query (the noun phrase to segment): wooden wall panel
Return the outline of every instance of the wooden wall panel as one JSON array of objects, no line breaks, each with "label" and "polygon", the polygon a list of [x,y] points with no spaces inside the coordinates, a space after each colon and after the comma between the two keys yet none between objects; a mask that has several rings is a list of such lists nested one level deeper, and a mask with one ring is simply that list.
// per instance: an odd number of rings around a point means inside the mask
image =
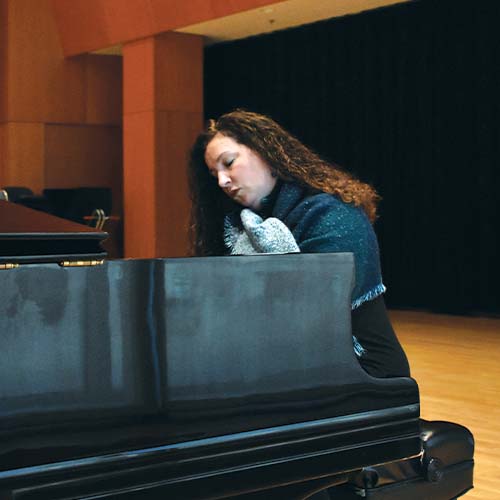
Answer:
[{"label": "wooden wall panel", "polygon": [[212,18],[218,18],[244,11],[259,8],[273,3],[277,3],[284,0],[267,1],[265,0],[211,0],[212,8]]},{"label": "wooden wall panel", "polygon": [[175,0],[150,0],[151,8],[153,14],[154,28],[157,33],[175,28],[200,22],[200,19],[206,20],[214,18],[213,7],[213,2],[205,0],[192,0],[189,2],[178,2]]},{"label": "wooden wall panel", "polygon": [[0,123],[7,121],[7,54],[8,32],[8,17],[7,0],[0,0]]},{"label": "wooden wall panel", "polygon": [[[102,7],[102,0],[51,0],[51,5],[55,20],[57,24],[61,42],[64,52],[67,56],[73,55],[111,46],[114,42],[109,39],[104,9]],[[128,1],[122,1],[125,10]]]},{"label": "wooden wall panel", "polygon": [[4,132],[5,160],[3,178],[3,185],[8,186],[23,186],[28,187],[36,193],[40,193],[43,188],[45,183],[44,172],[44,125],[40,123],[9,123],[4,125]]},{"label": "wooden wall panel", "polygon": [[213,19],[230,15],[243,11],[257,8],[274,3],[281,0],[192,0],[188,2],[180,2],[177,0],[148,0],[150,1],[153,14],[154,26],[157,33],[164,31],[182,27]]},{"label": "wooden wall panel", "polygon": [[114,126],[80,126],[46,125],[45,136],[45,186],[52,188],[93,187],[111,187],[113,194],[113,213],[120,214],[122,209],[122,143],[121,128]]},{"label": "wooden wall panel", "polygon": [[158,113],[156,131],[157,140],[156,145],[157,166],[156,171],[156,185],[157,199],[162,199],[161,214],[157,214],[156,221],[156,255],[173,257],[189,255],[189,219],[191,207],[187,177],[187,166],[189,151],[196,137],[203,127],[203,111],[195,112],[173,111],[167,112],[163,111]]},{"label": "wooden wall panel", "polygon": [[118,56],[88,54],[86,57],[86,76],[85,80],[86,98],[86,118],[85,122],[88,124],[112,124],[121,126],[122,120],[122,57]]},{"label": "wooden wall panel", "polygon": [[64,52],[67,56],[85,53],[110,46],[156,35],[192,24],[202,22],[275,3],[283,0],[192,0],[186,1],[168,0],[50,0],[58,26]]},{"label": "wooden wall panel", "polygon": [[[121,217],[123,212],[122,173],[122,62],[119,56],[85,55],[66,60],[63,56],[57,30],[49,0],[0,0],[0,185],[19,185],[29,187],[39,195],[44,188],[66,188],[88,186],[111,187],[113,194],[113,214]],[[123,253],[119,245],[122,219],[112,221],[116,230],[111,239],[112,255],[117,256]]]},{"label": "wooden wall panel", "polygon": [[50,7],[49,0],[9,0],[8,66],[9,106],[8,121],[47,122],[67,122],[80,123],[85,120],[84,59],[65,60],[61,49],[57,30]]},{"label": "wooden wall panel", "polygon": [[155,78],[156,100],[156,109],[164,111],[169,110],[180,110],[192,112],[200,112],[203,107],[203,41],[202,37],[173,32],[160,35],[156,37],[155,54],[155,62],[156,74]]},{"label": "wooden wall panel", "polygon": [[103,0],[101,3],[106,22],[107,32],[107,37],[111,40],[131,40],[144,38],[145,34],[153,33],[154,17],[149,0],[126,0],[126,7],[125,9],[123,0]]}]

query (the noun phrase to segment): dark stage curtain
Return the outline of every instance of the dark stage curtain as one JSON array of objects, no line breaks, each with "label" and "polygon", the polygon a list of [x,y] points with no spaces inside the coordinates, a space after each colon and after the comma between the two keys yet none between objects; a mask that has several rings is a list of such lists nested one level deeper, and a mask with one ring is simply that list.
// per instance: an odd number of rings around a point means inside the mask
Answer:
[{"label": "dark stage curtain", "polygon": [[243,40],[211,46],[206,49],[205,76],[205,98],[207,119],[239,106],[269,114],[326,158],[335,161],[376,187],[383,198],[376,227],[381,248],[384,280],[388,287],[386,299],[390,307],[413,307],[453,313],[500,313],[499,230],[500,185],[499,181],[500,109],[500,1],[422,0]]}]

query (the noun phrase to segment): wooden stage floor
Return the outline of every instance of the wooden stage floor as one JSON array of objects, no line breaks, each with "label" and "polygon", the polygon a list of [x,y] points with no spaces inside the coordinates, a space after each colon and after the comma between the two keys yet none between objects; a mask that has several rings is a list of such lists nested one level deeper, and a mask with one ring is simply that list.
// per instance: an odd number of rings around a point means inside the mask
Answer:
[{"label": "wooden stage floor", "polygon": [[419,383],[422,417],[429,420],[447,420],[465,425],[474,433],[476,446],[475,455],[474,489],[462,498],[469,500],[476,499],[500,499],[499,473],[500,469],[500,319],[452,316],[410,311],[391,311],[390,315],[397,334],[409,358],[413,377]]}]

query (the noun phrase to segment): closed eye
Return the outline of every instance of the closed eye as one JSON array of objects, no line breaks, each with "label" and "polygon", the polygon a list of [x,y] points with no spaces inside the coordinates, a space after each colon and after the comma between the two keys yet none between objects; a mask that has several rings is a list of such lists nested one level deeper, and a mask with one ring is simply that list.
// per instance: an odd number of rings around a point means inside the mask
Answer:
[{"label": "closed eye", "polygon": [[224,162],[224,166],[227,168],[230,168],[232,165],[234,161],[234,158],[230,159],[229,159]]}]

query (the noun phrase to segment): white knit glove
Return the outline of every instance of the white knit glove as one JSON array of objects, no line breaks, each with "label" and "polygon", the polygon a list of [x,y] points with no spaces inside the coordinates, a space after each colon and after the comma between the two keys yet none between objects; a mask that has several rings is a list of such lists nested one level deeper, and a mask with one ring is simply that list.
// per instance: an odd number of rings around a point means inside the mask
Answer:
[{"label": "white knit glove", "polygon": [[300,250],[292,234],[288,228],[283,222],[276,218],[271,217],[264,221],[259,215],[246,208],[242,210],[240,215],[244,230],[236,238],[232,246],[231,255],[240,255],[262,253],[299,253]]}]

